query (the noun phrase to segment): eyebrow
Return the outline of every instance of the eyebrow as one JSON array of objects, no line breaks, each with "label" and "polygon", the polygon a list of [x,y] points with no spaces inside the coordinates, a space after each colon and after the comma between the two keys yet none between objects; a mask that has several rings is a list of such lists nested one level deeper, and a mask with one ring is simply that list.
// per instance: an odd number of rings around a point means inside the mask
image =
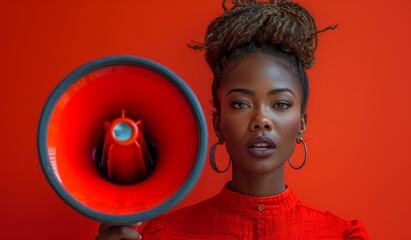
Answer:
[{"label": "eyebrow", "polygon": [[[272,95],[277,94],[281,92],[288,92],[295,96],[294,92],[288,88],[277,88],[279,89],[275,89],[268,91],[267,95]],[[231,90],[226,94],[228,95],[233,92],[238,92],[243,93],[249,95],[255,95],[255,92],[251,90],[247,89],[240,88],[236,88]]]},{"label": "eyebrow", "polygon": [[292,94],[294,96],[295,96],[294,92],[288,88],[277,88],[279,89],[274,89],[269,91],[267,94],[267,95],[271,95],[276,94],[282,92],[288,92]]},{"label": "eyebrow", "polygon": [[236,88],[231,90],[226,94],[228,95],[233,92],[238,92],[243,93],[249,95],[255,95],[255,92],[251,90],[247,89],[240,88]]}]

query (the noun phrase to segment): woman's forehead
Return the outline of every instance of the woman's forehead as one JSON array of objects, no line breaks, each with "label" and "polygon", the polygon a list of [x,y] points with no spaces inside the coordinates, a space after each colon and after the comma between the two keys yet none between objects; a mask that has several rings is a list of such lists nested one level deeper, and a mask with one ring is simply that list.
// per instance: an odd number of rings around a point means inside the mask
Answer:
[{"label": "woman's forehead", "polygon": [[223,92],[227,92],[234,88],[244,88],[256,91],[266,89],[266,91],[277,88],[288,88],[293,90],[293,92],[298,92],[299,87],[298,80],[295,75],[283,60],[278,57],[260,53],[247,56],[233,67],[228,70],[225,77],[222,81],[221,89]]}]

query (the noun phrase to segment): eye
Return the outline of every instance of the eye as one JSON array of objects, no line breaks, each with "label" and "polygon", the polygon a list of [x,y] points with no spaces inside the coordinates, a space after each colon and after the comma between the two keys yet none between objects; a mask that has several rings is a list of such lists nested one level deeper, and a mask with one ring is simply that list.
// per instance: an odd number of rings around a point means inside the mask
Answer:
[{"label": "eye", "polygon": [[291,107],[291,104],[287,102],[278,102],[274,104],[273,107],[280,110],[285,110]]},{"label": "eye", "polygon": [[231,107],[233,107],[235,109],[241,109],[250,108],[250,105],[246,104],[248,103],[242,102],[233,102],[232,104],[231,102]]}]

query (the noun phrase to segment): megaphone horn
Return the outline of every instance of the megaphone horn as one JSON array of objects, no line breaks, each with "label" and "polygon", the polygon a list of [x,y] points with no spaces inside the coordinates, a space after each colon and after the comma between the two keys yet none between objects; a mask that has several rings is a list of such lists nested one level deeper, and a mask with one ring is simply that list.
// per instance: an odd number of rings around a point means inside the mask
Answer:
[{"label": "megaphone horn", "polygon": [[131,56],[111,56],[90,62],[78,68],[61,81],[48,98],[42,111],[38,128],[37,144],[40,163],[47,179],[57,194],[73,208],[86,216],[99,221],[122,224],[151,219],[168,211],[179,203],[191,190],[197,181],[203,168],[207,145],[207,129],[204,116],[200,104],[192,91],[178,76],[163,66],[147,59]]}]

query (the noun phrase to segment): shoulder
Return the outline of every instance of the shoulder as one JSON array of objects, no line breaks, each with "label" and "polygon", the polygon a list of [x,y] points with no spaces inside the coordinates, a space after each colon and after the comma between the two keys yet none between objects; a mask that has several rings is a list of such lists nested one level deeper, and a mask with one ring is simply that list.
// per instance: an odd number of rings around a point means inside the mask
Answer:
[{"label": "shoulder", "polygon": [[328,229],[333,231],[340,232],[344,235],[346,239],[369,239],[367,231],[363,224],[358,220],[348,220],[341,217],[329,211],[321,210],[306,203],[299,200],[296,205],[295,209],[301,214],[303,220],[307,222],[313,222],[315,221],[320,228]]},{"label": "shoulder", "polygon": [[146,239],[167,239],[167,236],[171,234],[172,235],[178,234],[184,232],[188,229],[193,230],[199,226],[205,226],[202,223],[210,221],[216,211],[217,206],[215,197],[213,197],[190,206],[179,209],[158,217],[147,222],[143,228],[142,232],[142,236]]}]

